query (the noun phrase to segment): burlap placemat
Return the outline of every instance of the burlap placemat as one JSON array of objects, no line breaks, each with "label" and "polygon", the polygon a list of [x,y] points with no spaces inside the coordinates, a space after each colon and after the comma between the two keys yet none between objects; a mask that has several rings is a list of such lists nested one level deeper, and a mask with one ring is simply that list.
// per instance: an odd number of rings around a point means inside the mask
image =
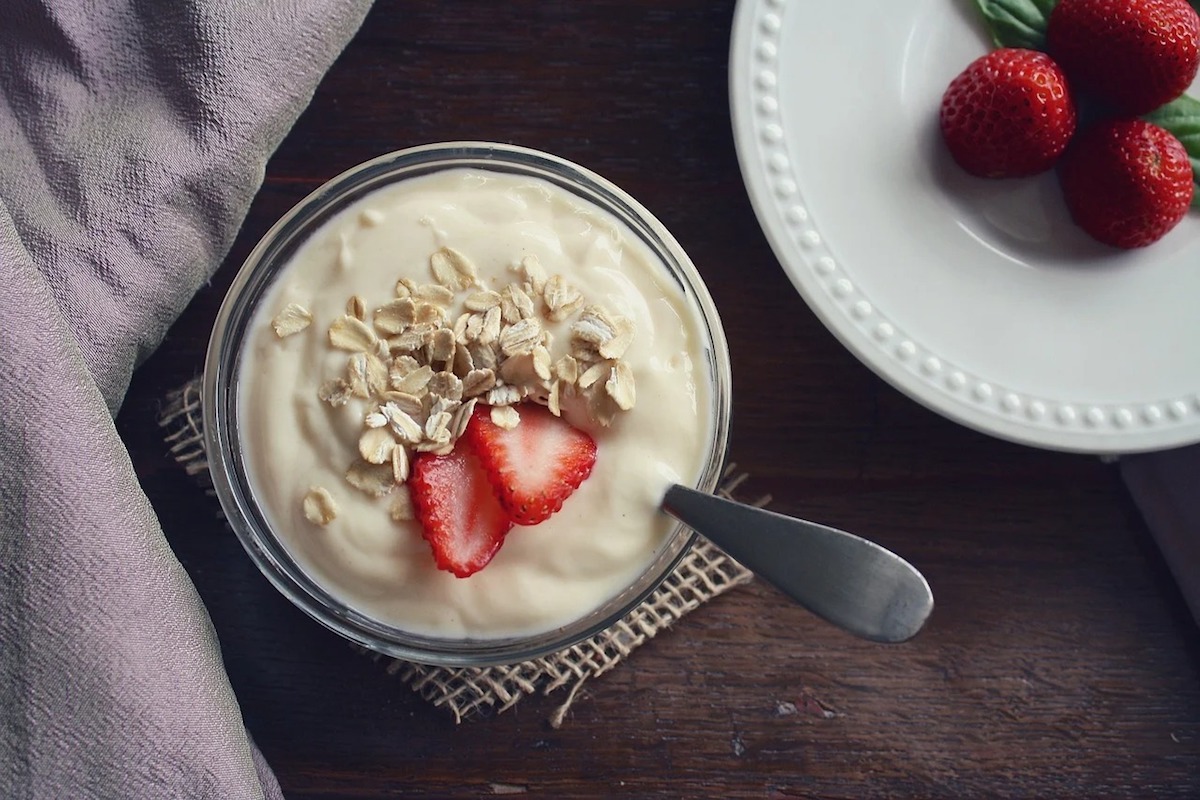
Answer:
[{"label": "burlap placemat", "polygon": [[[548,720],[555,729],[560,726],[586,680],[602,675],[620,664],[638,647],[705,602],[751,579],[753,574],[706,540],[700,540],[688,551],[673,572],[647,600],[609,628],[576,645],[541,658],[509,666],[478,668],[449,668],[428,666],[390,658],[362,648],[362,652],[388,665],[386,669],[435,706],[450,711],[457,722],[473,716],[504,712],[529,695],[567,689],[567,695]],[[173,459],[212,494],[202,424],[199,378],[169,394],[159,420]],[[747,476],[729,466],[717,493],[731,498]],[[763,497],[754,504],[765,505],[770,499]]]}]

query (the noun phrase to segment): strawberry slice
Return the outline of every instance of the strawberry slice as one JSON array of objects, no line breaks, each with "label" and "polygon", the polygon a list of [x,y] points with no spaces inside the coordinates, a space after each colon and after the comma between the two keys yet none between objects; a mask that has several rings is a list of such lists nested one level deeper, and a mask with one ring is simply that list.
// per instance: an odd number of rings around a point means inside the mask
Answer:
[{"label": "strawberry slice", "polygon": [[409,483],[417,519],[422,525],[423,536],[431,546],[437,566],[462,578],[468,577],[487,565],[498,551],[513,523],[498,502],[488,478],[474,454],[461,442],[448,454],[439,456],[428,453],[419,453],[413,461]]},{"label": "strawberry slice", "polygon": [[596,459],[596,444],[589,434],[574,427],[542,406],[528,403],[517,406],[521,422],[509,431],[492,423],[489,407],[477,406],[467,427],[464,436],[474,450],[493,487],[501,505],[517,525],[535,525],[550,517],[590,474]]}]

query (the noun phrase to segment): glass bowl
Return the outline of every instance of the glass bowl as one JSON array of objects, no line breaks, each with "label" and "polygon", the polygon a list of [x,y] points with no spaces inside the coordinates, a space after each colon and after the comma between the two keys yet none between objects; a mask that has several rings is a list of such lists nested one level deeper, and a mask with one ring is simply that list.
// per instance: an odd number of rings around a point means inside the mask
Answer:
[{"label": "glass bowl", "polygon": [[691,544],[695,534],[677,524],[639,576],[593,611],[559,628],[532,635],[503,638],[444,638],[412,633],[384,623],[342,602],[300,565],[271,526],[253,491],[241,442],[238,408],[239,372],[248,326],[261,299],[298,247],[338,213],[371,192],[393,183],[443,170],[463,167],[542,179],[613,215],[658,257],[698,315],[704,364],[698,370],[709,378],[712,423],[701,476],[694,488],[709,492],[716,490],[726,453],[731,403],[731,370],[726,342],[716,309],[696,269],[679,244],[653,215],[617,186],[586,169],[555,156],[522,147],[492,143],[460,142],[420,146],[387,154],[350,169],[318,188],[279,220],[252,251],[236,277],[219,312],[207,353],[202,396],[207,451],[215,489],[228,521],[255,564],[278,590],[315,620],[352,641],[389,656],[427,665],[484,666],[518,663],[563,649],[606,629],[638,605],[667,577]]}]

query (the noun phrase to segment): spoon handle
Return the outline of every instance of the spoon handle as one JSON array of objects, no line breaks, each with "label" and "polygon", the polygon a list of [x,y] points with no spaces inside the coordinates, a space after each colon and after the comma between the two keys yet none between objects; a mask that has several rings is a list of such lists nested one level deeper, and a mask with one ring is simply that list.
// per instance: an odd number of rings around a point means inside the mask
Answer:
[{"label": "spoon handle", "polygon": [[661,508],[716,544],[736,560],[823,619],[854,634],[875,642],[894,643],[907,641],[919,631],[933,609],[933,596],[926,580],[910,563],[873,542],[840,530],[771,512],[674,484],[666,493]]}]

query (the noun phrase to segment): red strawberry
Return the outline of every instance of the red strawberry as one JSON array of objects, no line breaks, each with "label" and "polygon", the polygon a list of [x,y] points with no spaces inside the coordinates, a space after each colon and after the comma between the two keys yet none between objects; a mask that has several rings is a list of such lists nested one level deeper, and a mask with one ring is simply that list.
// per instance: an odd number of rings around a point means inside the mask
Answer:
[{"label": "red strawberry", "polygon": [[423,536],[431,546],[437,566],[462,578],[470,576],[488,564],[500,547],[513,524],[497,501],[488,479],[471,450],[460,442],[450,454],[439,456],[422,452],[413,461],[409,483],[416,515],[422,526]]},{"label": "red strawberry", "polygon": [[1187,212],[1194,193],[1193,172],[1184,147],[1176,137],[1156,125],[1137,119],[1106,120],[1082,133],[1062,160],[1060,178],[1065,201],[1076,224],[1099,241],[1121,248],[1139,247],[1153,243],[1178,224]]},{"label": "red strawberry", "polygon": [[1077,90],[1092,92],[1120,112],[1133,116],[1148,112],[1176,98],[1188,88],[1200,68],[1200,17],[1186,0],[1061,0],[1050,14],[1047,31],[1047,49],[1060,64]]},{"label": "red strawberry", "polygon": [[951,82],[943,96],[940,113],[940,125],[943,137],[955,161],[967,171],[981,177],[1000,178],[1030,175],[1047,170],[1064,151],[1076,127],[1076,108],[1063,74],[1056,63],[1044,53],[1025,49],[1001,48],[974,61]]},{"label": "red strawberry", "polygon": [[563,503],[590,474],[596,458],[596,444],[589,434],[576,428],[539,405],[529,403],[519,405],[520,423],[509,431],[492,423],[489,407],[477,406],[464,435],[475,451],[492,484],[500,503],[514,522],[520,525],[532,525],[542,522],[560,509]]}]

